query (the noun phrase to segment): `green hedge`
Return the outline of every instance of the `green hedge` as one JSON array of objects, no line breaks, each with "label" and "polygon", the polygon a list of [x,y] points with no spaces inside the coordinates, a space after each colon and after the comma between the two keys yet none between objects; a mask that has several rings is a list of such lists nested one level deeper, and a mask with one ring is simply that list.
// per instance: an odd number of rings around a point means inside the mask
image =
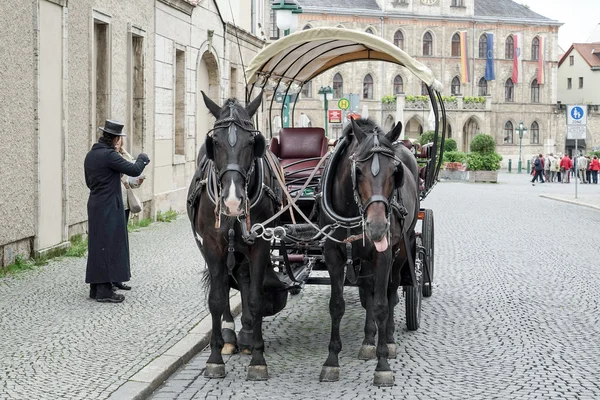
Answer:
[{"label": "green hedge", "polygon": [[484,154],[472,152],[472,153],[467,154],[467,169],[475,171],[498,171],[501,167],[502,156],[496,153],[490,153]]}]

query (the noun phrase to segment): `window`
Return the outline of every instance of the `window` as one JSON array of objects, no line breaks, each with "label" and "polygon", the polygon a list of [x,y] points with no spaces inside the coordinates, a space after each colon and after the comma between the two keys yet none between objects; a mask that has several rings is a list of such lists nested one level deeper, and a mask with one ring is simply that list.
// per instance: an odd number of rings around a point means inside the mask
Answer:
[{"label": "window", "polygon": [[537,37],[535,37],[532,42],[531,53],[531,60],[533,60],[537,61],[539,58],[539,52],[540,48],[539,43],[539,38]]},{"label": "window", "polygon": [[404,37],[403,33],[399,30],[395,32],[393,40],[394,45],[401,49],[404,49]]},{"label": "window", "polygon": [[272,8],[270,12],[271,27],[270,38],[271,40],[275,40],[279,39],[279,30],[277,26],[277,20],[275,11]]},{"label": "window", "polygon": [[572,78],[567,78],[567,88],[568,90],[572,89]]},{"label": "window", "polygon": [[128,137],[129,151],[133,154],[137,154],[143,151],[144,119],[145,98],[144,83],[144,37],[131,33],[130,74],[130,78],[129,82],[131,99],[130,98],[129,117],[130,124]]},{"label": "window", "polygon": [[401,76],[399,75],[397,75],[394,79],[394,84],[393,82],[394,88],[394,94],[398,95],[399,94],[404,93],[403,86],[403,80]]},{"label": "window", "polygon": [[343,79],[340,73],[336,73],[334,76],[333,81],[333,97],[336,98],[342,98],[343,96]]},{"label": "window", "polygon": [[460,89],[461,85],[460,80],[457,76],[453,78],[451,84],[451,95],[459,95],[460,93]]},{"label": "window", "polygon": [[460,37],[458,33],[455,33],[452,38],[451,49],[451,56],[454,57],[460,57],[461,55],[460,41]]},{"label": "window", "polygon": [[174,95],[175,99],[175,155],[185,155],[185,99],[186,95],[185,84],[185,52],[180,50],[176,49],[175,64],[175,91]]},{"label": "window", "polygon": [[309,24],[308,24],[304,26],[303,29],[304,30],[312,29],[312,26]]},{"label": "window", "polygon": [[514,40],[512,35],[506,39],[505,46],[505,59],[513,59],[514,55]]},{"label": "window", "polygon": [[302,98],[312,98],[312,81],[307,81],[309,82],[305,82],[303,86],[302,85],[301,94]]},{"label": "window", "polygon": [[539,127],[538,123],[534,121],[531,125],[530,128],[530,143],[533,144],[538,144],[540,143],[539,132]]},{"label": "window", "polygon": [[366,33],[374,35],[374,32],[371,28],[367,28],[366,31]]},{"label": "window", "polygon": [[487,82],[483,76],[479,81],[478,84],[478,95],[481,96],[487,96],[488,94],[488,87]]},{"label": "window", "polygon": [[363,82],[363,99],[373,99],[373,80],[372,75],[368,74],[364,77]]},{"label": "window", "polygon": [[583,77],[579,77],[579,89],[583,89],[584,79]]},{"label": "window", "polygon": [[514,86],[513,82],[511,78],[509,78],[505,83],[505,102],[514,102]]},{"label": "window", "polygon": [[448,124],[447,127],[447,133],[446,131],[447,135],[446,134],[447,138],[448,139],[452,138],[452,130],[451,125]]},{"label": "window", "polygon": [[462,7],[463,5],[463,0],[452,0],[451,5],[453,7]]},{"label": "window", "polygon": [[479,38],[479,46],[478,57],[481,58],[487,58],[487,36],[488,35],[484,34]]},{"label": "window", "polygon": [[423,82],[421,84],[421,95],[425,96],[428,95],[429,95],[429,93],[427,89],[427,85]]},{"label": "window", "polygon": [[426,32],[423,37],[423,56],[432,56],[433,52],[433,38],[431,33],[430,32]]},{"label": "window", "polygon": [[[108,24],[98,20],[94,20],[94,53],[95,59],[93,75],[95,78],[95,120],[94,127],[98,127],[103,125],[105,120],[110,117],[110,98],[111,94],[110,87],[110,67],[111,63],[110,42],[110,28]],[[93,133],[99,136],[102,132],[94,128]]]},{"label": "window", "polygon": [[539,103],[540,101],[540,88],[537,79],[536,80],[535,78],[531,84],[531,102],[534,103]]},{"label": "window", "polygon": [[569,65],[572,66],[574,65],[574,56],[572,55],[570,56],[569,57]]},{"label": "window", "polygon": [[505,124],[504,129],[504,143],[509,144],[513,144],[513,140],[514,132],[513,125],[511,121],[507,121]]}]

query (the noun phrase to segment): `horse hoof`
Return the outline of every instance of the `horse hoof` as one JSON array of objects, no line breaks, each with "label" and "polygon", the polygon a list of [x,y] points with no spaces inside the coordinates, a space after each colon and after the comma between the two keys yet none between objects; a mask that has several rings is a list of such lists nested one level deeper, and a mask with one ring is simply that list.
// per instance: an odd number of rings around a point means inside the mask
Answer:
[{"label": "horse hoof", "polygon": [[388,359],[395,359],[397,356],[397,348],[395,343],[389,343],[387,344],[388,350]]},{"label": "horse hoof", "polygon": [[237,351],[238,351],[235,343],[225,343],[222,349],[221,354],[224,355],[231,355],[237,353]]},{"label": "horse hoof", "polygon": [[358,358],[361,360],[370,360],[376,358],[376,346],[372,345],[362,345],[359,351]]},{"label": "horse hoof", "polygon": [[268,380],[269,376],[268,375],[268,370],[266,365],[252,365],[248,367],[247,376],[246,380],[253,381],[263,381]]},{"label": "horse hoof", "polygon": [[250,348],[242,348],[241,351],[242,354],[245,355],[252,355],[252,349]]},{"label": "horse hoof", "polygon": [[394,385],[394,379],[393,372],[391,371],[376,371],[374,375],[373,385],[375,386],[384,387],[389,387]]},{"label": "horse hoof", "polygon": [[225,368],[225,364],[221,364],[207,363],[206,366],[205,370],[204,375],[206,378],[224,378],[226,374]]},{"label": "horse hoof", "polygon": [[319,378],[321,382],[334,382],[339,381],[340,369],[340,367],[335,367],[323,366],[320,374],[320,378]]}]

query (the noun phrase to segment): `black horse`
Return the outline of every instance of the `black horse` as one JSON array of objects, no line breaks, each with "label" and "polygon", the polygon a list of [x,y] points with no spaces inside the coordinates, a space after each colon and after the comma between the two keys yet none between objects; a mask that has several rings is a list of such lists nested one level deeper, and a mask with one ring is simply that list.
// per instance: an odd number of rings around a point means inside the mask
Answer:
[{"label": "black horse", "polygon": [[[413,154],[403,146],[393,146],[402,130],[400,122],[386,135],[372,120],[358,119],[345,129],[323,178],[320,225],[324,226],[336,221],[342,223],[347,229],[338,229],[335,234],[336,241],[328,239],[324,246],[324,256],[331,280],[331,296],[329,305],[332,322],[328,357],[323,366],[320,377],[321,381],[339,381],[339,366],[338,355],[342,348],[340,333],[340,322],[345,310],[343,291],[345,281],[358,284],[362,305],[366,308],[365,338],[358,357],[365,359],[377,357],[378,361],[374,377],[374,386],[393,386],[394,378],[387,359],[395,356],[394,323],[393,310],[399,301],[397,292],[400,284],[412,284],[411,270],[416,253],[416,236],[414,231],[419,211],[418,166]],[[375,333],[378,339],[375,347]]]},{"label": "black horse", "polygon": [[275,180],[273,170],[262,160],[266,150],[265,139],[261,133],[254,129],[252,118],[261,103],[262,93],[245,108],[234,99],[228,99],[221,108],[202,92],[206,106],[217,120],[199,152],[197,169],[188,194],[188,210],[197,243],[208,267],[208,302],[212,320],[211,353],[206,365],[205,376],[211,378],[223,378],[226,373],[222,354],[225,333],[228,345],[223,353],[231,353],[237,346],[229,300],[229,287],[239,288],[242,298],[242,327],[239,338],[240,347],[253,352],[247,375],[248,380],[266,380],[268,375],[262,332],[262,320],[264,315],[272,315],[283,308],[287,299],[287,291],[274,275],[270,261],[270,242],[260,239],[249,240],[248,229],[254,223],[261,223],[274,215],[281,205],[280,198],[273,189]]}]

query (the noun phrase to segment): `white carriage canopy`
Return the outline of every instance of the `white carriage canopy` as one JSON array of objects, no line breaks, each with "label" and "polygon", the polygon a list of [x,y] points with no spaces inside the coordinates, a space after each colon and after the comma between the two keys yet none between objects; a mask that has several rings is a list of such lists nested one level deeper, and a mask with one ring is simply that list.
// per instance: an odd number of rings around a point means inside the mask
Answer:
[{"label": "white carriage canopy", "polygon": [[249,93],[255,88],[282,86],[290,88],[293,93],[311,79],[336,66],[348,62],[370,60],[377,60],[390,62],[404,66],[429,86],[438,91],[442,91],[442,85],[434,76],[430,69],[391,43],[377,36],[363,32],[340,28],[316,28],[299,31],[278,40],[268,46],[254,57],[246,72]]}]

